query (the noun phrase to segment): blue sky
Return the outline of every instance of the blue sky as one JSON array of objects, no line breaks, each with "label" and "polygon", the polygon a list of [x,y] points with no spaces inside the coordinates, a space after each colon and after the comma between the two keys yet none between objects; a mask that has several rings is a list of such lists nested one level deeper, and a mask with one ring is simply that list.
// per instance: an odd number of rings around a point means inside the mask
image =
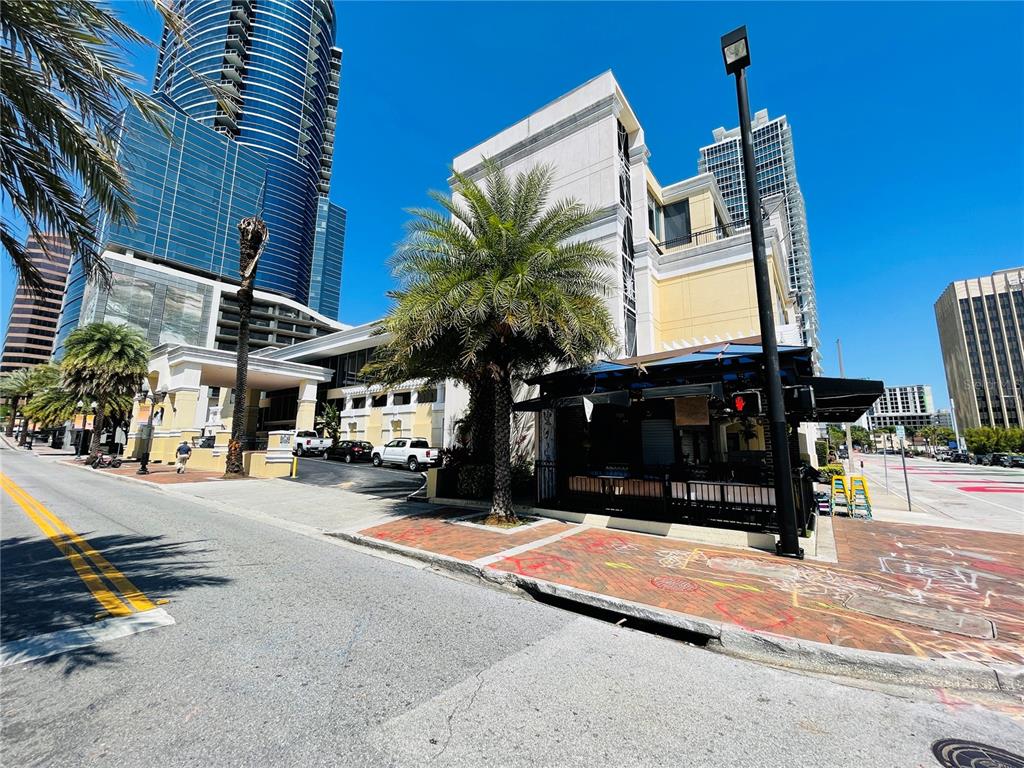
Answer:
[{"label": "blue sky", "polygon": [[[745,22],[752,38],[751,108],[787,114],[793,127],[799,180],[805,195],[827,373],[837,375],[834,339],[842,337],[847,376],[882,378],[889,384],[930,383],[941,404],[948,404],[932,305],[949,281],[1024,264],[1024,110],[1021,96],[1024,8],[1021,4],[881,4],[402,3],[338,2],[338,42],[344,53],[332,199],[349,209],[340,319],[353,324],[373,320],[385,311],[391,278],[384,263],[403,234],[404,208],[425,204],[429,188],[444,188],[451,158],[605,69],[612,69],[644,126],[653,169],[663,183],[695,174],[699,147],[710,142],[712,128],[737,123],[734,87],[723,71],[718,44],[720,35]],[[116,9],[155,40],[160,20],[140,2],[120,2]],[[152,76],[156,53],[142,50],[133,64],[146,79]],[[6,265],[3,306],[8,306],[11,274]]]}]

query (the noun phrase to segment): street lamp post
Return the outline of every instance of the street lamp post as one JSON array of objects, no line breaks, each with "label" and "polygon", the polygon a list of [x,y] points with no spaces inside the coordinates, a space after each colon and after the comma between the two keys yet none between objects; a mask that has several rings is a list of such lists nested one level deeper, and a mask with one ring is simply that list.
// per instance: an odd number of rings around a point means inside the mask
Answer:
[{"label": "street lamp post", "polygon": [[153,422],[156,405],[164,399],[165,392],[153,392],[145,389],[140,391],[135,399],[141,404],[149,400],[151,403],[146,426],[145,445],[145,449],[140,455],[140,466],[136,473],[141,475],[149,474],[148,466],[152,444],[153,436]]},{"label": "street lamp post", "polygon": [[797,518],[785,415],[770,282],[764,240],[760,196],[757,183],[745,70],[750,63],[749,44],[745,25],[721,37],[722,52],[727,73],[735,76],[740,123],[744,175],[752,246],[760,331],[766,373],[769,427],[773,450],[773,463],[776,504],[780,535],[776,548],[777,554],[802,559],[805,553],[799,545]]}]

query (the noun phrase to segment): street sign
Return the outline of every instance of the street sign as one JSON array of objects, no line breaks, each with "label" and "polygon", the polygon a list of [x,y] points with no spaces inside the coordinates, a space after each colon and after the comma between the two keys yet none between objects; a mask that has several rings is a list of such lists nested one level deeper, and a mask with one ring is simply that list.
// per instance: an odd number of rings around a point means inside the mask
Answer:
[{"label": "street sign", "polygon": [[906,433],[905,426],[901,425],[897,425],[895,429],[896,429],[896,438],[902,441],[906,439]]}]

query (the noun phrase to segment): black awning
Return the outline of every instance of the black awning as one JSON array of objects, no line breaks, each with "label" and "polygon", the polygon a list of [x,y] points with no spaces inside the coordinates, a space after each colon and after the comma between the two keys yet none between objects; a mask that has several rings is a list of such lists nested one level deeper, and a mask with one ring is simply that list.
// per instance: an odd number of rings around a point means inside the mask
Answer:
[{"label": "black awning", "polygon": [[797,413],[803,421],[836,423],[857,421],[884,393],[884,382],[876,380],[823,377],[810,377],[800,382],[810,385],[814,392],[814,413]]},{"label": "black awning", "polygon": [[642,390],[642,398],[646,400],[693,396],[711,396],[723,398],[723,388],[721,383],[682,385],[655,387],[650,387]]},{"label": "black awning", "polygon": [[578,406],[582,406],[585,398],[596,405],[612,405],[622,407],[628,407],[630,404],[630,393],[626,390],[615,391],[572,396],[557,398],[552,401],[553,408],[564,408]]},{"label": "black awning", "polygon": [[514,403],[512,407],[512,412],[538,412],[546,408],[551,407],[551,404],[543,398],[538,397]]}]

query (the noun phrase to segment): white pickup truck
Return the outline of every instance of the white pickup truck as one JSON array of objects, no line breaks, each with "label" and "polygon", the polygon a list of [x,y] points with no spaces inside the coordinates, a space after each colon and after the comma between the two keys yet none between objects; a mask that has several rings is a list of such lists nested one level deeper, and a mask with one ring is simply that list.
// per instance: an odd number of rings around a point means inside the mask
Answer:
[{"label": "white pickup truck", "polygon": [[295,437],[293,450],[293,454],[300,457],[308,455],[323,455],[331,444],[330,438],[320,438],[318,434],[314,431],[297,431]]},{"label": "white pickup truck", "polygon": [[405,465],[410,471],[415,472],[426,466],[437,466],[440,462],[440,449],[429,446],[429,442],[424,438],[415,438],[401,438],[392,440],[381,447],[374,447],[371,454],[372,464],[379,467],[385,464]]}]

